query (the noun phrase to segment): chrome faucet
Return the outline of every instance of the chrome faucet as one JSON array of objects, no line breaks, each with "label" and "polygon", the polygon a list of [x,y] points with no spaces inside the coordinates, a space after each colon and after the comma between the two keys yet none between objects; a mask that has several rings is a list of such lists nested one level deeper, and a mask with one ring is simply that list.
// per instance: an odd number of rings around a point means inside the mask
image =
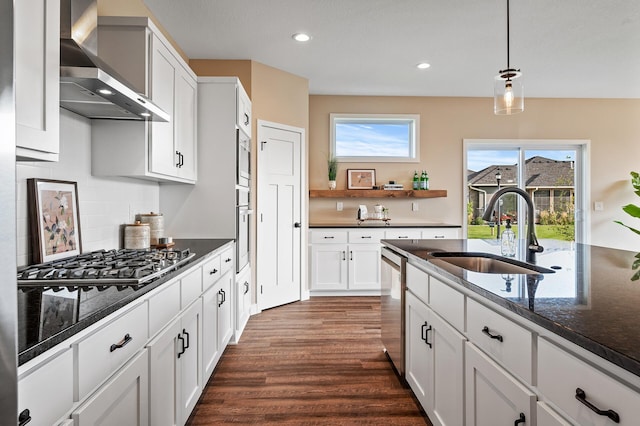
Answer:
[{"label": "chrome faucet", "polygon": [[527,216],[528,223],[527,226],[527,261],[534,263],[535,261],[535,253],[541,253],[545,249],[539,244],[535,234],[534,221],[534,204],[532,199],[529,194],[520,188],[510,187],[506,187],[497,191],[490,200],[483,216],[483,221],[490,221],[495,205],[504,193],[513,193],[521,195],[526,202],[528,207]]}]

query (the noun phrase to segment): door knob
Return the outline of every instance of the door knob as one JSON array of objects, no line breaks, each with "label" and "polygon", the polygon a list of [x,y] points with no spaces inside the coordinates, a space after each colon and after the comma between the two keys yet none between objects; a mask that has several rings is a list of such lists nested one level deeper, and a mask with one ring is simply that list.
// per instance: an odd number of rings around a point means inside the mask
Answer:
[{"label": "door knob", "polygon": [[302,226],[300,222],[295,222],[294,225],[295,228],[301,228],[301,226]]}]

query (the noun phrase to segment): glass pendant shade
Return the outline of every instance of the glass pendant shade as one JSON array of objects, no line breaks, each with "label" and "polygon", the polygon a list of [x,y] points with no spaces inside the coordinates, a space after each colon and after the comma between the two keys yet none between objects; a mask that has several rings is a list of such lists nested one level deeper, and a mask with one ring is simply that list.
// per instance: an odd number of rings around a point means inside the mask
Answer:
[{"label": "glass pendant shade", "polygon": [[524,111],[524,99],[522,75],[518,70],[508,69],[500,72],[494,79],[494,113],[497,115],[507,115],[516,114]]}]

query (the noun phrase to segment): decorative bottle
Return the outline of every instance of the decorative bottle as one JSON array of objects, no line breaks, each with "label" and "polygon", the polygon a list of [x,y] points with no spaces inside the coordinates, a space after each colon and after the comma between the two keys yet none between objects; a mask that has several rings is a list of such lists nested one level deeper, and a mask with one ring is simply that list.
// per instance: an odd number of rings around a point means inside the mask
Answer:
[{"label": "decorative bottle", "polygon": [[505,229],[502,234],[501,239],[501,255],[508,257],[514,257],[516,254],[516,241],[515,234],[511,228],[510,219],[507,219]]},{"label": "decorative bottle", "polygon": [[412,185],[413,190],[418,190],[419,188],[419,177],[416,170],[414,173]]},{"label": "decorative bottle", "polygon": [[426,189],[426,172],[423,170],[420,177],[420,189],[422,190]]},{"label": "decorative bottle", "polygon": [[425,172],[424,185],[424,189],[427,190],[429,189],[429,180],[428,173]]}]

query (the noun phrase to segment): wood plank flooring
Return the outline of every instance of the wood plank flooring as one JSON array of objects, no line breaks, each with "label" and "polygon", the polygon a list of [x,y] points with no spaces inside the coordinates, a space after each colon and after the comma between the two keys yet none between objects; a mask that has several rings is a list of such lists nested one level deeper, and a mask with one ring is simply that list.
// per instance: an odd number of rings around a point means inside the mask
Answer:
[{"label": "wood plank flooring", "polygon": [[378,297],[318,297],[265,311],[251,317],[238,345],[228,346],[187,424],[193,425],[250,424],[270,425],[431,425],[420,409],[410,390],[402,386],[385,355],[380,339],[380,302]]}]

